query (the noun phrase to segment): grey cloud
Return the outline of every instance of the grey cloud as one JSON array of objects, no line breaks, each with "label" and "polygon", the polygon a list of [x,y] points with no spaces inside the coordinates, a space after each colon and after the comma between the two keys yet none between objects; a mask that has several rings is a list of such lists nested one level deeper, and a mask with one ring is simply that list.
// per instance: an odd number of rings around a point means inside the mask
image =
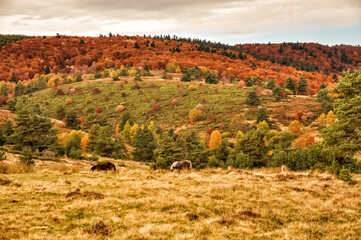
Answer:
[{"label": "grey cloud", "polygon": [[[313,29],[329,27],[347,26],[361,24],[361,0],[355,0],[266,0],[180,0],[176,1],[162,0],[57,0],[0,0],[0,30],[5,31],[41,31],[43,25],[44,31],[67,32],[82,34],[105,31],[124,33],[151,33],[158,34],[164,32],[192,32],[196,35],[203,33],[208,33],[214,36],[222,34],[235,35],[255,34],[264,32],[277,31],[288,29]],[[118,29],[111,30],[113,26]],[[22,27],[26,24],[26,28]]]}]

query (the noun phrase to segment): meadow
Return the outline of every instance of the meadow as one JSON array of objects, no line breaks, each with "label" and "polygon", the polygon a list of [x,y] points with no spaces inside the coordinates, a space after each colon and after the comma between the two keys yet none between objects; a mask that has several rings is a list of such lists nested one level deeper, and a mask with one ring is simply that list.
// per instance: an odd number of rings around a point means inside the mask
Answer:
[{"label": "meadow", "polygon": [[[249,170],[239,170],[228,173],[222,169],[212,169],[185,171],[180,173],[163,170],[152,170],[147,165],[130,161],[112,160],[117,167],[117,172],[90,172],[92,162],[76,160],[63,159],[59,162],[37,160],[34,167],[24,167],[17,160],[18,155],[7,153],[9,159],[1,163],[2,168],[8,167],[8,174],[0,174],[0,239],[359,239],[361,232],[361,184],[349,185],[327,173],[311,172],[292,172],[282,175],[279,169],[268,168]],[[355,180],[361,180],[361,175],[355,175]]]}]

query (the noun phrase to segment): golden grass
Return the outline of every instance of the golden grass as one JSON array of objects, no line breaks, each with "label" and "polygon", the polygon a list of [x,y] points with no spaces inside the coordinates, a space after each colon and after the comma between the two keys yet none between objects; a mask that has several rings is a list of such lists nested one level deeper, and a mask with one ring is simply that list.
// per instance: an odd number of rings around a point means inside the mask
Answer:
[{"label": "golden grass", "polygon": [[31,172],[22,173],[0,174],[0,179],[4,180],[4,185],[0,185],[0,239],[359,239],[361,235],[361,184],[351,186],[327,174],[304,172],[281,175],[279,169],[240,170],[228,173],[222,169],[212,169],[188,172],[153,171],[143,164],[126,161],[113,161],[117,167],[117,172],[90,172],[90,162],[69,161],[60,163],[39,161]]}]

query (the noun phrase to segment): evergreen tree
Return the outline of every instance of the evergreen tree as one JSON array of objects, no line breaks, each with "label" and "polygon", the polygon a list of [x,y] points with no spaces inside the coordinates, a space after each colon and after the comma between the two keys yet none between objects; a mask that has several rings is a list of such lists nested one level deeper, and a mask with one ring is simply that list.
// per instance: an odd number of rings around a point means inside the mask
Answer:
[{"label": "evergreen tree", "polygon": [[4,97],[7,97],[8,96],[8,92],[6,91],[8,91],[7,84],[4,82],[2,82],[0,91],[0,95]]},{"label": "evergreen tree", "polygon": [[75,79],[76,82],[80,82],[83,81],[82,76],[81,75],[77,75]]},{"label": "evergreen tree", "polygon": [[262,107],[258,109],[257,114],[257,123],[259,123],[263,121],[266,121],[269,125],[270,121],[268,117],[268,115],[266,109],[267,108]]},{"label": "evergreen tree", "polygon": [[70,109],[70,110],[66,112],[65,119],[67,128],[75,129],[79,129],[80,127],[80,120],[78,118],[77,113],[75,109]]},{"label": "evergreen tree", "polygon": [[338,120],[337,122],[321,131],[321,135],[324,139],[321,145],[321,149],[319,153],[319,156],[322,163],[329,166],[333,164],[350,167],[352,171],[361,171],[361,164],[354,159],[355,153],[361,150],[361,136],[360,132],[361,120],[361,113],[360,109],[361,103],[361,70],[356,70],[352,73],[348,72],[344,73],[334,91],[340,95],[335,105],[335,110]]},{"label": "evergreen tree", "polygon": [[211,84],[217,84],[218,82],[218,78],[217,74],[211,71],[205,76],[205,82]]},{"label": "evergreen tree", "polygon": [[139,49],[140,49],[140,46],[137,41],[136,41],[134,45],[134,48]]},{"label": "evergreen tree", "polygon": [[148,128],[149,127],[143,127],[145,128],[138,127],[136,134],[134,137],[133,142],[134,151],[132,152],[133,158],[135,161],[139,161],[152,162],[155,160],[154,157],[154,151],[157,147],[155,142],[154,135]]},{"label": "evergreen tree", "polygon": [[202,143],[200,138],[196,132],[195,131],[191,131],[191,132],[186,133],[184,137],[180,140],[182,144],[186,159],[191,161],[194,168],[199,169],[206,167],[206,166],[208,162],[208,151],[205,147],[204,143]]},{"label": "evergreen tree", "polygon": [[184,71],[182,76],[180,80],[183,82],[190,82],[191,80],[191,76],[189,72],[190,71]]},{"label": "evergreen tree", "polygon": [[254,87],[247,95],[247,97],[245,103],[251,106],[257,106],[261,104],[260,99],[259,99],[255,89]]},{"label": "evergreen tree", "polygon": [[154,151],[156,162],[154,166],[156,168],[164,169],[168,169],[171,165],[174,162],[183,159],[184,155],[184,154],[181,147],[180,147],[178,142],[176,142],[174,138],[175,138],[174,133],[170,131],[170,132],[163,134],[163,135],[159,143],[159,144],[158,148]]},{"label": "evergreen tree", "polygon": [[10,82],[17,83],[18,81],[16,76],[14,72],[12,72],[12,74],[10,78]]},{"label": "evergreen tree", "polygon": [[22,82],[18,82],[15,87],[14,97],[15,95],[15,97],[23,95],[25,92],[25,87]]},{"label": "evergreen tree", "polygon": [[266,158],[268,150],[268,148],[265,143],[264,139],[266,134],[264,131],[260,130],[251,130],[244,134],[244,136],[239,139],[236,145],[236,153],[243,152],[243,153],[248,155],[251,161],[253,162],[252,167],[261,167],[265,166],[267,162],[267,158]]},{"label": "evergreen tree", "polygon": [[308,83],[305,77],[303,76],[305,75],[301,75],[298,87],[298,94],[303,95],[307,95]]},{"label": "evergreen tree", "polygon": [[216,149],[215,150],[215,155],[216,159],[220,162],[219,167],[221,167],[225,166],[225,164],[230,153],[229,146],[230,145],[228,140],[227,138],[223,138],[221,143],[219,147]]},{"label": "evergreen tree", "polygon": [[95,124],[94,124],[90,127],[89,132],[88,141],[86,143],[86,150],[89,152],[94,152],[95,148],[95,145],[98,138],[98,133],[100,128],[99,125]]},{"label": "evergreen tree", "polygon": [[51,71],[49,67],[50,66],[46,66],[45,70],[44,71],[45,76],[46,75],[51,73]]},{"label": "evergreen tree", "polygon": [[266,82],[265,88],[272,90],[276,87],[275,80],[273,79],[267,79]]},{"label": "evergreen tree", "polygon": [[140,73],[136,73],[136,74],[133,79],[135,81],[133,82],[138,82],[142,81],[142,79],[140,75]]},{"label": "evergreen tree", "polygon": [[53,124],[49,119],[45,118],[35,115],[31,114],[21,101],[18,102],[16,109],[17,116],[14,118],[15,122],[14,131],[11,137],[12,141],[15,145],[15,149],[21,149],[25,147],[29,147],[33,150],[37,149],[40,151],[47,149],[56,150],[58,149],[57,138],[57,131],[52,128]]},{"label": "evergreen tree", "polygon": [[290,77],[288,77],[285,82],[284,88],[286,88],[292,91],[294,95],[295,93],[296,95],[296,83],[294,78]]},{"label": "evergreen tree", "polygon": [[63,105],[59,105],[56,109],[56,118],[60,120],[64,119],[66,115],[65,107]]},{"label": "evergreen tree", "polygon": [[273,90],[273,96],[275,99],[275,101],[280,101],[282,98],[282,94],[281,96],[282,92],[282,89],[277,85]]}]

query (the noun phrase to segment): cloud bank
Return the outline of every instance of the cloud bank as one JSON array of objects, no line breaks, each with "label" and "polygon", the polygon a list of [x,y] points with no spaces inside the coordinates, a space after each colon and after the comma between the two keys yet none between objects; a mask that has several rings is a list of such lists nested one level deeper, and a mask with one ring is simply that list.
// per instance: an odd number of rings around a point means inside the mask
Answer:
[{"label": "cloud bank", "polygon": [[[106,34],[110,32],[129,35],[144,34],[172,34],[202,38],[231,43],[259,41],[275,41],[277,35],[287,39],[312,41],[317,31],[331,31],[325,38],[325,44],[340,41],[347,43],[357,44],[361,36],[361,2],[357,0],[255,0],[180,0],[176,1],[160,0],[104,0],[100,1],[90,0],[0,0],[0,25],[1,33],[19,33],[33,35],[54,35],[58,33],[72,35],[97,36],[101,33]],[[333,36],[331,32],[335,32],[334,39],[330,39],[329,35]],[[345,36],[340,35],[342,32]]]}]

